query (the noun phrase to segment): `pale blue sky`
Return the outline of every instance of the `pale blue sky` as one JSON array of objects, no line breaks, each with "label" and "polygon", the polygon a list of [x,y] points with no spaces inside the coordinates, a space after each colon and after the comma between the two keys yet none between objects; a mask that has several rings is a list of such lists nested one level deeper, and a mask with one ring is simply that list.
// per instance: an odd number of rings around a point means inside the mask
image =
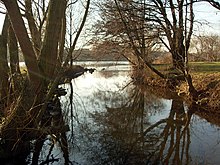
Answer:
[{"label": "pale blue sky", "polygon": [[209,3],[205,2],[202,2],[194,4],[195,20],[202,23],[202,26],[200,23],[196,23],[194,27],[195,33],[204,33],[206,34],[215,33],[220,35],[220,10],[218,10],[211,6]]},{"label": "pale blue sky", "polygon": [[[209,3],[205,2],[200,2],[195,4],[194,3],[195,20],[201,23],[196,23],[194,26],[194,30],[196,34],[200,33],[205,34],[215,33],[220,35],[220,10],[218,10],[211,6]],[[1,31],[4,19],[4,15],[2,14],[0,14],[0,29]]]}]

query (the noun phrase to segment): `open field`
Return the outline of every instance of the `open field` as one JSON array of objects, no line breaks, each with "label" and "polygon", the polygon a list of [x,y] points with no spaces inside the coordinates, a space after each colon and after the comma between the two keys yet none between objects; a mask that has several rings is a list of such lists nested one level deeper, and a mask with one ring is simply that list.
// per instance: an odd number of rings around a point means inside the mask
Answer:
[{"label": "open field", "polygon": [[190,66],[191,71],[196,72],[220,72],[220,62],[192,62],[189,64]]},{"label": "open field", "polygon": [[[189,64],[189,68],[191,72],[196,73],[202,73],[207,72],[211,73],[220,72],[220,62],[190,62]],[[169,64],[155,64],[154,67],[162,71],[168,71],[166,70],[172,66]]]}]

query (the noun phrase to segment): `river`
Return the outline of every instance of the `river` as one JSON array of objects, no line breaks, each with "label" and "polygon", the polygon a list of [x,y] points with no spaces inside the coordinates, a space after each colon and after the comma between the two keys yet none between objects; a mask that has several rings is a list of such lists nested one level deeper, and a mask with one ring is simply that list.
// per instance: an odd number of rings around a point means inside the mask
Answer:
[{"label": "river", "polygon": [[[146,86],[134,84],[130,76],[131,69],[127,62],[118,62],[117,64],[109,62],[98,63],[94,62],[87,63],[86,67],[93,67],[97,70],[92,74],[86,73],[82,76],[77,78],[72,81],[73,89],[73,99],[71,104],[69,100],[70,92],[70,85],[66,84],[61,87],[67,88],[67,95],[61,97],[63,111],[65,115],[65,121],[69,123],[71,130],[68,132],[70,159],[73,164],[87,165],[108,164],[147,164],[151,165],[156,164],[193,164],[206,165],[210,164],[215,165],[220,164],[220,131],[218,122],[209,121],[209,116],[199,113],[195,107],[188,107],[180,98],[176,97],[166,96],[170,93],[160,94],[161,92]],[[52,164],[62,164],[62,154],[58,144],[52,153],[52,158],[59,158],[58,162]],[[41,160],[43,161],[48,152],[49,142],[46,143],[41,155]],[[84,65],[84,62],[76,64]]]}]

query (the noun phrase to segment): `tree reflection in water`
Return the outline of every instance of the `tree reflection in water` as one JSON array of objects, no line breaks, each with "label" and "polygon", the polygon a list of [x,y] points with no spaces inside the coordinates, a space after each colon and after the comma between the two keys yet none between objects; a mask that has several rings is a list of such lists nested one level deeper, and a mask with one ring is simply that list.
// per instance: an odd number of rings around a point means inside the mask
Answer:
[{"label": "tree reflection in water", "polygon": [[[151,124],[150,118],[151,114],[156,113],[164,108],[160,100],[147,90],[133,85],[133,88],[128,87],[129,91],[121,93],[121,95],[114,95],[115,98],[112,106],[108,102],[106,106],[106,112],[97,112],[91,114],[97,124],[102,126],[101,132],[99,132],[98,142],[102,147],[102,151],[94,150],[93,153],[95,153],[93,159],[98,156],[98,162],[93,162],[99,164],[190,164],[191,160],[189,153],[190,137],[189,123],[192,115],[191,110],[185,111],[183,101],[177,98],[173,99],[171,108],[168,117],[161,119],[155,123]],[[95,95],[99,95],[103,98],[103,93],[99,93]]]},{"label": "tree reflection in water", "polygon": [[[129,80],[124,73],[116,76],[107,74],[104,78],[98,74],[91,77],[80,77],[74,85],[74,92],[73,101],[68,103],[63,108],[67,117],[65,120],[73,119],[73,122],[69,122],[71,127],[68,138],[71,142],[70,147],[70,160],[75,163],[83,165],[92,164],[185,164],[197,164],[201,163],[208,164],[207,160],[215,164],[219,164],[218,158],[220,147],[218,137],[218,127],[212,128],[209,122],[206,122],[193,115],[193,122],[190,123],[194,109],[196,115],[200,115],[208,117],[210,113],[201,114],[199,110],[193,105],[187,108],[179,98],[172,95],[168,92],[164,92],[160,89],[156,90],[149,87],[131,84],[126,85],[122,82]],[[73,102],[73,111],[71,115],[69,105]],[[66,103],[68,99],[67,95],[67,100],[61,99]],[[53,155],[57,155],[56,151]]]}]

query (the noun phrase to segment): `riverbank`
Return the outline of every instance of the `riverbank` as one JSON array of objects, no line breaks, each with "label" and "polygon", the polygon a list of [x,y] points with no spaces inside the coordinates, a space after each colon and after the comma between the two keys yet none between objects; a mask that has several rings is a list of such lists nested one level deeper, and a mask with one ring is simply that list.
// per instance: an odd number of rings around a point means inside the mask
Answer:
[{"label": "riverbank", "polygon": [[[205,106],[211,111],[220,111],[220,73],[216,72],[216,73],[203,72],[205,73],[192,73],[192,76],[193,84],[195,88],[199,93],[199,98],[197,102],[197,104],[201,105],[205,107]],[[187,85],[186,83],[182,83],[179,87],[179,91],[182,91],[186,94],[184,95],[189,95],[187,91]],[[186,96],[183,98],[185,98]]]},{"label": "riverbank", "polygon": [[[194,72],[191,74],[192,78],[193,84],[195,88],[198,92],[199,94],[198,99],[195,103],[210,111],[219,111],[220,113],[220,73],[218,72]],[[189,93],[188,86],[186,82],[182,81],[175,85],[171,84],[168,80],[160,78],[159,77],[154,75],[155,76],[145,76],[144,79],[144,83],[151,86],[161,88],[168,88],[177,93],[186,103],[190,104],[192,103],[192,99]]]},{"label": "riverbank", "polygon": [[[199,96],[197,104],[202,106],[213,111],[220,111],[220,63],[218,62],[207,63],[203,62],[194,62],[189,64],[190,66],[190,73],[192,77],[193,84],[196,90],[199,91]],[[133,69],[131,77],[133,78],[134,82],[146,84],[153,87],[167,90],[167,88],[176,93],[181,97],[188,103],[191,104],[192,100],[188,92],[188,86],[186,82],[182,81],[178,84],[174,84],[166,79],[163,79],[154,74],[148,69],[144,71],[139,72],[137,67]],[[120,69],[125,69],[125,70],[129,69],[129,63],[124,61],[119,62],[115,63],[112,61],[90,62],[78,62],[75,64],[82,65],[86,65],[94,67],[98,70],[112,70],[111,66],[115,66],[121,65]],[[155,64],[154,67],[162,72],[166,75],[171,65],[167,64]],[[21,71],[25,71],[25,67],[21,67]],[[117,67],[113,67],[114,70]],[[143,68],[139,69],[142,70]]]}]

